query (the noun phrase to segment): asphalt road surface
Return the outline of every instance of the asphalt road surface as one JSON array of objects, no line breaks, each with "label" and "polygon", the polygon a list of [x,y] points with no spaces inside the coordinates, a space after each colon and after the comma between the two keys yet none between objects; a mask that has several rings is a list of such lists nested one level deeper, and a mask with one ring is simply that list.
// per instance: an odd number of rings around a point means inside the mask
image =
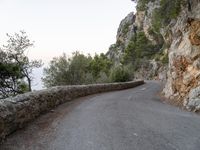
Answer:
[{"label": "asphalt road surface", "polygon": [[200,116],[163,103],[159,97],[159,93],[162,88],[161,82],[151,81],[144,85],[131,89],[120,91],[111,92],[94,95],[78,99],[60,106],[54,110],[40,117],[23,129],[19,130],[7,138],[3,145],[0,146],[0,150],[200,150]]}]

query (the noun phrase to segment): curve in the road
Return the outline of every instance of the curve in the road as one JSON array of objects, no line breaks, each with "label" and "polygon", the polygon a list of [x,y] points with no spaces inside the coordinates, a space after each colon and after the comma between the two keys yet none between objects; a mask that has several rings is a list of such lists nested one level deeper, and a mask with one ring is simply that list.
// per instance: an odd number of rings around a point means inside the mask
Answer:
[{"label": "curve in the road", "polygon": [[104,93],[81,98],[58,107],[57,109],[47,114],[42,116],[22,130],[20,130],[8,137],[6,141],[0,147],[1,150],[200,150],[200,117],[195,114],[181,110],[177,108],[163,103],[158,95],[162,87],[161,83],[155,81],[151,81],[143,85],[136,88],[120,91]]}]

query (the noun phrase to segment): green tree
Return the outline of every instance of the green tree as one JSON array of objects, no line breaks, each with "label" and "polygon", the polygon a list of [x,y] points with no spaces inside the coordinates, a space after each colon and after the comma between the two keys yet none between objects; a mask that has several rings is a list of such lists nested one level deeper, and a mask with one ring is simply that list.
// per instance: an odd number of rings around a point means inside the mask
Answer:
[{"label": "green tree", "polygon": [[4,98],[26,92],[27,91],[31,91],[31,87],[32,77],[31,75],[33,68],[42,66],[40,61],[30,61],[26,55],[25,56],[25,51],[31,46],[33,45],[27,37],[25,32],[21,31],[20,34],[15,34],[14,36],[8,35],[7,34],[8,38],[7,44],[2,47],[4,48],[0,48],[0,98]]},{"label": "green tree", "polygon": [[40,60],[36,60],[30,61],[26,54],[25,54],[29,48],[33,46],[33,42],[31,42],[28,38],[28,37],[24,31],[20,31],[20,34],[16,33],[13,35],[11,35],[7,34],[8,39],[7,44],[3,46],[4,51],[6,52],[10,62],[16,62],[14,63],[20,68],[21,74],[22,72],[24,79],[25,77],[28,83],[28,91],[31,91],[31,84],[33,79],[32,75],[31,75],[34,68],[38,68],[42,66],[42,61]]},{"label": "green tree", "polygon": [[154,45],[152,45],[151,41],[149,41],[145,35],[145,33],[144,32],[140,32],[136,34],[138,35],[137,36],[135,44],[135,48],[136,58],[145,58],[143,57],[149,58],[157,52],[157,48],[156,50]]},{"label": "green tree", "polygon": [[112,63],[111,60],[110,60],[102,53],[99,55],[96,54],[90,64],[90,70],[92,73],[95,79],[99,78],[100,77],[100,73],[104,73],[108,76],[109,76],[111,65],[112,67]]},{"label": "green tree", "polygon": [[93,82],[93,77],[89,71],[89,65],[92,59],[91,56],[86,56],[78,52],[74,52],[71,58],[67,58],[65,54],[57,58],[55,58],[51,61],[49,66],[45,68],[44,69],[44,76],[42,79],[44,83],[45,86],[48,87],[60,85],[74,85],[87,83]]},{"label": "green tree", "polygon": [[69,62],[65,54],[61,55],[63,56],[53,58],[53,60],[51,60],[49,66],[44,68],[44,77],[42,79],[43,82],[46,87],[49,87],[59,85],[65,85],[70,84],[70,78],[68,70],[69,70]]},{"label": "green tree", "polygon": [[89,72],[88,68],[89,70],[89,65],[92,59],[90,56],[86,56],[82,54],[78,53],[80,52],[74,52],[72,58],[68,61],[70,61],[69,69],[70,79],[71,83],[69,84],[76,84],[74,85],[81,84],[85,83],[85,77],[88,72]]},{"label": "green tree", "polygon": [[18,93],[22,93],[22,89],[19,88],[19,83],[23,76],[21,73],[19,66],[18,66],[14,63],[12,63],[8,61],[6,53],[4,53],[1,49],[0,51],[0,99],[15,95]]},{"label": "green tree", "polygon": [[49,66],[44,69],[44,76],[43,81],[45,86],[48,87],[59,85],[73,85],[84,84],[97,83],[101,83],[110,82],[110,78],[109,77],[112,64],[110,60],[103,54],[98,55],[96,54],[93,59],[90,55],[86,56],[78,52],[74,52],[76,53],[73,53],[71,58],[67,58],[65,54],[64,53],[61,57],[55,58],[51,61]]},{"label": "green tree", "polygon": [[142,59],[152,59],[156,53],[160,50],[161,47],[158,45],[153,45],[152,42],[147,39],[144,32],[139,32],[133,36],[130,41],[128,45],[125,50],[125,53],[123,58],[122,63],[126,65],[127,64],[131,63],[136,69],[139,66]]}]

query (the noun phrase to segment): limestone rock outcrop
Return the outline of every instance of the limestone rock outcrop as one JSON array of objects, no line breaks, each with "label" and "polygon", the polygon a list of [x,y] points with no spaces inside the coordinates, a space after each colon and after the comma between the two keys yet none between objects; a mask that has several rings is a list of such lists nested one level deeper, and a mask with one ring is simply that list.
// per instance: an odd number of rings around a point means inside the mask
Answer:
[{"label": "limestone rock outcrop", "polygon": [[[149,33],[149,31],[152,27],[152,21],[153,11],[157,8],[159,7],[159,0],[157,0],[153,2],[149,2],[147,6],[147,11],[138,11],[134,14],[133,12],[129,13],[121,22],[119,26],[116,38],[116,43],[110,46],[109,50],[106,55],[109,58],[113,61],[116,66],[120,65],[126,49],[132,38],[139,32],[144,32],[149,41],[151,41],[152,45],[162,45],[163,41],[163,40],[162,36],[161,38],[154,36]],[[160,61],[157,61],[153,58],[148,60],[144,60],[143,63],[138,71],[136,71],[134,75],[136,79],[157,79],[166,80],[166,70],[167,66],[162,64]],[[143,43],[146,44],[148,43]]]},{"label": "limestone rock outcrop", "polygon": [[[135,73],[135,78],[152,79],[158,79],[166,81],[165,87],[163,91],[164,95],[168,98],[173,102],[177,104],[185,107],[190,110],[196,111],[200,110],[200,98],[199,94],[200,86],[200,0],[194,0],[190,1],[186,0],[178,1],[181,5],[178,15],[174,18],[168,19],[166,24],[159,29],[156,34],[151,34],[151,31],[154,27],[152,22],[157,18],[153,17],[155,14],[155,10],[161,7],[161,1],[161,0],[152,0],[145,3],[145,10],[138,10],[135,14],[131,13],[122,21],[119,27],[116,44],[112,45],[112,46],[107,54],[111,58],[117,63],[115,64],[120,64],[120,59],[123,57],[124,51],[132,36],[134,36],[139,31],[144,32],[146,37],[155,45],[163,45],[161,49],[164,53],[164,55],[159,57],[168,56],[168,65],[163,64],[159,61],[154,58],[150,60],[144,60],[139,69]],[[162,3],[166,1],[162,0]]]},{"label": "limestone rock outcrop", "polygon": [[128,14],[121,22],[118,29],[116,39],[117,39],[116,43],[110,46],[109,50],[106,55],[107,55],[107,57],[111,59],[116,64],[114,65],[119,65],[124,52],[125,48],[128,44],[131,38],[134,34],[135,30],[135,26],[134,24],[136,15],[135,17],[135,14],[132,12]]},{"label": "limestone rock outcrop", "polygon": [[197,0],[193,0],[191,6],[193,11],[189,11],[187,8],[183,8],[181,12],[174,25],[170,29],[172,41],[170,44],[169,53],[169,62],[168,79],[164,90],[165,96],[172,99],[173,101],[178,102],[183,105],[190,110],[196,111],[200,109],[200,105],[199,100],[200,102],[199,94],[200,78],[200,48],[200,2]]}]

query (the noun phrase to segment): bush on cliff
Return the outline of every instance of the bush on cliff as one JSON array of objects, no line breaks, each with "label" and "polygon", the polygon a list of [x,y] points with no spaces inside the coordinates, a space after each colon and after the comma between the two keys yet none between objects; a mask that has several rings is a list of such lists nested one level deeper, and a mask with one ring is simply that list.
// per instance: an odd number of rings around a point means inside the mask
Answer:
[{"label": "bush on cliff", "polygon": [[160,28],[163,27],[167,26],[170,22],[172,19],[176,19],[176,18],[179,14],[181,10],[181,6],[186,4],[186,1],[184,0],[161,0],[160,3],[160,7],[154,10],[153,15],[152,23],[154,31],[159,32]]},{"label": "bush on cliff", "polygon": [[133,36],[130,41],[127,47],[126,47],[124,56],[122,62],[124,64],[132,63],[135,67],[136,69],[138,65],[140,65],[139,61],[140,62],[143,63],[139,60],[144,59],[148,59],[146,60],[153,58],[153,57],[160,49],[160,47],[156,45],[153,45],[152,42],[147,39],[144,32],[139,32]]},{"label": "bush on cliff", "polygon": [[131,1],[137,2],[137,11],[145,11],[147,9],[147,5],[149,2],[153,2],[156,0],[133,0]]}]

